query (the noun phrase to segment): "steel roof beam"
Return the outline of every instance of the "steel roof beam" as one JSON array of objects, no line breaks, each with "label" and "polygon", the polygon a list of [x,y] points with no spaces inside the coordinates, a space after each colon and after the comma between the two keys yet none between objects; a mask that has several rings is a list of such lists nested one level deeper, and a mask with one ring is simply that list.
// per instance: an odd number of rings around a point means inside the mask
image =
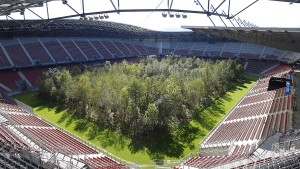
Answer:
[{"label": "steel roof beam", "polygon": [[233,17],[237,16],[239,14],[248,8],[253,5],[260,0],[255,0],[255,1],[251,3],[251,4],[244,8],[240,11],[232,16]]}]

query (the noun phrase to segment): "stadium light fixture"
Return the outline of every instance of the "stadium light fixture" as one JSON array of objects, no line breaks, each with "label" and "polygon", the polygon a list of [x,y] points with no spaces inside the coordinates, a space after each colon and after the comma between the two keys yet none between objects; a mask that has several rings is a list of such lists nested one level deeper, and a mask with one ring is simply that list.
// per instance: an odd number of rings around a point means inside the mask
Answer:
[{"label": "stadium light fixture", "polygon": [[39,2],[38,5],[39,7],[43,7],[43,2]]},{"label": "stadium light fixture", "polygon": [[169,17],[172,18],[174,17],[174,14],[173,13],[169,13]]},{"label": "stadium light fixture", "polygon": [[105,14],[104,13],[104,18],[107,19],[109,18],[109,15]]},{"label": "stadium light fixture", "polygon": [[163,12],[162,15],[165,19],[167,17],[167,13],[165,12]]},{"label": "stadium light fixture", "polygon": [[183,13],[182,16],[182,18],[186,19],[187,18],[187,14]]},{"label": "stadium light fixture", "polygon": [[175,14],[176,18],[180,18],[182,16],[178,13]]},{"label": "stadium light fixture", "polygon": [[104,19],[104,16],[103,15],[99,15],[100,20],[101,19]]},{"label": "stadium light fixture", "polygon": [[22,7],[20,10],[20,15],[24,15],[25,11],[24,7],[23,9]]},{"label": "stadium light fixture", "polygon": [[98,15],[94,15],[94,18],[95,20],[99,20],[100,17]]}]

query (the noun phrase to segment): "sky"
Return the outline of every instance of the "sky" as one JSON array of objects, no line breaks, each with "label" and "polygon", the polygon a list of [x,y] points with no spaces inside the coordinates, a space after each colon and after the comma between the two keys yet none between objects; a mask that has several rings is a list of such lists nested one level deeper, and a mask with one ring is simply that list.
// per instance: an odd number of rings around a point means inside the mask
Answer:
[{"label": "sky", "polygon": [[[300,28],[300,22],[299,18],[300,14],[300,4],[292,4],[284,2],[280,2],[267,0],[259,0],[258,2],[237,16],[244,20],[248,21],[260,27],[296,27]],[[187,13],[187,19],[179,18],[162,17],[162,12],[154,12],[140,13],[131,13],[109,14],[109,19],[104,19],[107,21],[119,22],[138,26],[154,30],[163,31],[179,31],[183,30],[180,26],[213,26],[207,16],[202,14],[191,14]],[[168,0],[120,0],[120,9],[158,9],[167,8]],[[110,1],[111,0],[85,0],[85,12],[91,12],[111,10],[114,9]],[[49,3],[49,9],[50,17],[57,17],[75,14],[67,5],[63,5],[61,0],[60,0]],[[194,0],[173,0],[173,9],[181,9],[202,11],[201,7],[195,4]],[[231,14],[235,14],[253,2],[255,0],[231,0]],[[68,4],[80,13],[82,12],[81,4],[81,0],[68,0]],[[33,8],[32,10],[43,18],[47,18],[46,8],[44,4],[44,7]],[[25,10],[25,18],[28,19],[40,19],[28,10]],[[211,18],[217,26],[224,26],[219,17],[217,16],[212,16]],[[223,10],[227,12],[228,6],[228,0],[219,8],[217,12],[221,13]],[[216,7],[224,0],[210,0],[211,4]],[[23,19],[23,16],[19,13],[15,13],[10,16],[15,19]],[[207,8],[207,0],[199,0],[202,5]],[[225,25],[232,26],[230,22],[225,18]],[[6,19],[6,16],[1,16],[0,19]],[[116,4],[117,6],[117,0],[112,0]]]}]

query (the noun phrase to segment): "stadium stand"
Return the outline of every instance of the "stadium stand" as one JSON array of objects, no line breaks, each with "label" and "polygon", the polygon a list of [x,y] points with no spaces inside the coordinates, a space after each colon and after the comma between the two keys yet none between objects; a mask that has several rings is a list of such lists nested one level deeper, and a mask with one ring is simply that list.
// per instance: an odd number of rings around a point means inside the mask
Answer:
[{"label": "stadium stand", "polygon": [[79,48],[71,39],[62,39],[64,40],[60,40],[60,41],[68,52],[70,53],[75,60],[80,61],[88,60],[88,59]]},{"label": "stadium stand", "polygon": [[265,47],[264,51],[263,52],[262,57],[263,59],[274,60],[278,60],[279,57],[283,56],[284,52],[284,51],[276,49],[269,47]]},{"label": "stadium stand", "polygon": [[135,47],[129,42],[123,42],[124,46],[131,52],[129,53],[135,56],[140,56],[143,54],[139,51],[137,51],[139,50]]},{"label": "stadium stand", "polygon": [[70,57],[65,50],[59,43],[56,39],[41,39],[42,42],[51,55],[55,60],[56,63],[65,62],[69,61],[68,58]]},{"label": "stadium stand", "polygon": [[7,41],[2,41],[2,44],[7,53],[7,57],[10,57],[14,65],[19,67],[28,66],[32,65],[32,63],[28,56],[24,51],[20,44],[15,40],[5,40]]},{"label": "stadium stand", "polygon": [[44,64],[54,63],[54,62],[50,57],[44,48],[38,40],[34,38],[22,38],[24,39],[20,39],[20,41],[23,45],[25,49],[26,49],[28,53],[35,62],[35,60],[37,61]]},{"label": "stadium stand", "polygon": [[5,87],[0,86],[0,93],[3,93],[10,92],[4,88]]},{"label": "stadium stand", "polygon": [[89,41],[85,39],[78,39],[74,40],[74,41],[81,50],[88,58],[92,60],[96,59],[101,58],[101,56],[95,49]]},{"label": "stadium stand", "polygon": [[222,43],[217,43],[213,44],[209,44],[204,54],[206,56],[213,56],[211,57],[216,56],[220,56],[224,48],[224,45],[226,44]]},{"label": "stadium stand", "polygon": [[2,48],[0,48],[0,68],[4,68],[11,67],[12,66],[7,58],[6,54],[3,52]]},{"label": "stadium stand", "polygon": [[193,43],[178,43],[178,45],[175,51],[174,52],[175,55],[189,56],[190,54],[190,52],[193,46]]},{"label": "stadium stand", "polygon": [[0,76],[0,82],[4,85],[8,87],[10,89],[17,91],[21,89],[19,83],[17,82],[22,80],[20,76],[19,76],[17,72],[13,71],[8,71],[8,70],[6,71],[1,71]]},{"label": "stadium stand", "polygon": [[21,71],[31,84],[36,87],[38,82],[38,81],[42,75],[44,71],[45,72],[51,67],[46,66],[48,67],[43,67],[29,68],[21,70]]},{"label": "stadium stand", "polygon": [[150,52],[146,50],[148,49],[144,48],[146,47],[142,45],[137,43],[131,43],[133,47],[137,49],[139,52],[140,53],[142,54],[140,55],[148,55],[149,53]]},{"label": "stadium stand", "polygon": [[[110,168],[115,169],[126,168],[124,164],[121,164],[83,143],[77,140],[68,134],[54,127],[37,116],[28,113],[16,105],[15,105],[4,99],[0,99],[0,166],[11,168],[51,168],[55,168],[55,166],[62,168],[66,168],[66,166],[71,166],[76,163],[72,168],[82,168],[87,165],[91,168]],[[57,162],[50,165],[51,158],[47,160],[41,157],[49,153],[56,154]],[[38,163],[33,163],[32,160],[33,152],[36,156]],[[73,155],[84,158],[79,158],[71,163]],[[11,152],[13,149],[14,153],[8,156],[6,152]],[[39,155],[36,154],[37,151]]]},{"label": "stadium stand", "polygon": [[114,42],[114,45],[119,48],[120,52],[124,55],[122,56],[133,56],[133,52],[132,52],[121,42]]},{"label": "stadium stand", "polygon": [[241,58],[252,59],[259,59],[263,51],[264,47],[259,45],[251,44],[245,43],[247,44],[243,44],[242,47],[239,57]]},{"label": "stadium stand", "polygon": [[242,46],[242,43],[232,43],[228,42],[230,43],[225,43],[225,45],[221,56],[225,58],[227,58],[238,57]]},{"label": "stadium stand", "polygon": [[[293,93],[289,95],[285,95],[285,89],[283,88],[271,91],[267,91],[268,81],[271,76],[285,77],[290,68],[283,66],[278,66],[271,69],[268,76],[261,78],[244,97],[228,114],[205,138],[200,145],[200,155],[187,159],[179,168],[189,167],[200,168],[209,168],[221,166],[226,166],[237,163],[241,161],[249,159],[263,141],[277,132],[282,133],[286,133],[291,129],[292,121],[291,117],[293,113],[292,105]],[[254,164],[249,163],[249,166]],[[243,153],[245,148],[246,152]]]},{"label": "stadium stand", "polygon": [[104,43],[102,43],[98,40],[90,40],[91,43],[101,55],[104,59],[110,59],[114,58],[114,57],[109,50],[109,49],[106,48],[103,44]]},{"label": "stadium stand", "polygon": [[200,42],[202,43],[197,43],[195,44],[190,52],[190,55],[197,56],[204,56],[204,52],[205,53],[207,48],[209,44],[207,43]]},{"label": "stadium stand", "polygon": [[101,40],[102,44],[107,48],[105,49],[108,49],[113,56],[119,58],[123,58],[125,56],[116,46],[113,42],[107,40],[103,40],[102,42]]},{"label": "stadium stand", "polygon": [[265,62],[257,60],[249,60],[246,69],[249,73],[258,74],[265,73],[263,72],[274,67],[280,64],[277,62],[267,61]]}]

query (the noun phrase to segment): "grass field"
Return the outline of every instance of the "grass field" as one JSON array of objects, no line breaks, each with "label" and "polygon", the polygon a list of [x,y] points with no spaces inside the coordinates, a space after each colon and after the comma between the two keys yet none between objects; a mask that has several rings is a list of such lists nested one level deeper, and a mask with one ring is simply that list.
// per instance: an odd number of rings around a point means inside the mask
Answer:
[{"label": "grass field", "polygon": [[[211,106],[199,111],[198,115],[191,120],[185,127],[189,126],[188,129],[179,130],[176,134],[182,143],[182,147],[166,147],[162,150],[154,151],[143,148],[137,150],[132,148],[133,141],[118,134],[102,128],[86,121],[81,119],[77,119],[69,115],[67,111],[60,109],[46,101],[39,98],[36,93],[27,93],[14,96],[17,99],[33,107],[35,113],[48,120],[60,126],[66,130],[86,140],[99,147],[100,147],[125,160],[141,164],[153,164],[152,160],[156,153],[161,153],[161,154],[165,160],[177,160],[190,153],[198,151],[198,145],[205,136],[228,112],[248,91],[254,84],[258,77],[250,76],[245,76],[245,80],[238,85],[233,89],[229,91],[222,97],[216,100]],[[182,132],[187,130],[192,132]]]}]

